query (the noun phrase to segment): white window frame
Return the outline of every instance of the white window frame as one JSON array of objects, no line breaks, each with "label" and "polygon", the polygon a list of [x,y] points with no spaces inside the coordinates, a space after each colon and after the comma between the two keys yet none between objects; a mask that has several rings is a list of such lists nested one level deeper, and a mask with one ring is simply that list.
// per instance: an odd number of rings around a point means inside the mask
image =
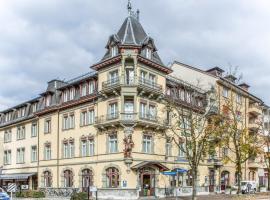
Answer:
[{"label": "white window frame", "polygon": [[35,145],[36,146],[31,146],[31,162],[36,162],[37,160],[37,146]]},{"label": "white window frame", "polygon": [[108,149],[109,147],[109,153],[117,153],[118,151],[118,139],[116,134],[113,134],[108,136],[109,144]]},{"label": "white window frame", "polygon": [[153,137],[150,135],[143,135],[143,150],[142,148],[143,153],[150,154],[152,153],[152,144],[153,146],[152,141]]},{"label": "white window frame", "polygon": [[37,137],[38,130],[37,123],[32,123],[31,128],[31,137]]}]

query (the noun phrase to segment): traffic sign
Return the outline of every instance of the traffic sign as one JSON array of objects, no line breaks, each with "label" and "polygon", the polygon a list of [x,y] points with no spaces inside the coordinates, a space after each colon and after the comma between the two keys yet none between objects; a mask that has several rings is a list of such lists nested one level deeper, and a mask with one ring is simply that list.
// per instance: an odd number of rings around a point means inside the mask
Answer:
[{"label": "traffic sign", "polygon": [[15,183],[9,183],[8,185],[7,192],[16,192],[16,188],[17,188]]}]

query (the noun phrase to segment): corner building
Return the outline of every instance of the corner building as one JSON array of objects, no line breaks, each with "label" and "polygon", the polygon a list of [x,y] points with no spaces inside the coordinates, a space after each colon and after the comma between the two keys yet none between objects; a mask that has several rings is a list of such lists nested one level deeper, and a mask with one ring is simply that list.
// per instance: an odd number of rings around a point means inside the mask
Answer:
[{"label": "corner building", "polygon": [[[31,189],[40,189],[45,191],[48,196],[70,195],[75,190],[85,192],[88,186],[97,186],[99,198],[108,198],[136,199],[142,196],[165,196],[165,191],[170,194],[169,187],[182,186],[189,190],[193,179],[189,172],[179,177],[162,175],[163,171],[182,169],[188,172],[189,167],[183,153],[163,134],[168,130],[169,116],[165,109],[164,98],[178,98],[179,105],[188,108],[193,108],[199,112],[203,112],[205,108],[206,94],[197,88],[171,75],[172,69],[165,66],[159,56],[153,39],[147,35],[139,21],[139,16],[134,14],[129,9],[130,13],[125,20],[117,34],[111,35],[106,46],[106,52],[101,61],[91,67],[90,72],[69,81],[53,80],[49,82],[46,90],[36,98],[4,111],[0,112],[0,137],[3,141],[3,168],[0,177],[0,185],[5,187],[11,182],[15,182],[19,186]],[[216,179],[210,169],[213,169],[213,163],[206,161],[201,164],[198,177],[199,192],[215,191],[218,182],[210,181]],[[173,84],[181,89],[183,95],[177,97],[169,90]],[[191,96],[194,92],[198,95]]]}]

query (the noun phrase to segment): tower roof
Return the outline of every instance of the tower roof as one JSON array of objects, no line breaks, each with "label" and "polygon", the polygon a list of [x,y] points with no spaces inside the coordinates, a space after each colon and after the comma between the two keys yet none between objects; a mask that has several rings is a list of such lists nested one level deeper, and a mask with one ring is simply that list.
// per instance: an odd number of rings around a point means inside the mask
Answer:
[{"label": "tower roof", "polygon": [[128,45],[137,45],[141,46],[143,43],[148,37],[142,26],[138,20],[133,16],[128,16],[130,17],[127,17],[116,35],[119,39],[121,44],[123,45],[127,44]]}]

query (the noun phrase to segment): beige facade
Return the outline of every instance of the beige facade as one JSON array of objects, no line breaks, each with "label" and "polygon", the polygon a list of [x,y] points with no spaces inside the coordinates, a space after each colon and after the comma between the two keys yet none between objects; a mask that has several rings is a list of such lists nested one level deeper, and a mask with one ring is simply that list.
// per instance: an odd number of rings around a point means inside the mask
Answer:
[{"label": "beige facade", "polygon": [[[239,125],[241,130],[247,127],[249,134],[261,134],[262,126],[261,122],[263,117],[262,113],[263,109],[263,102],[258,98],[251,94],[248,90],[249,86],[246,84],[240,84],[238,85],[235,81],[236,77],[230,76],[225,77],[221,74],[225,71],[217,67],[211,69],[206,71],[187,65],[178,62],[174,62],[172,66],[173,71],[173,75],[181,74],[180,77],[183,80],[189,83],[195,84],[198,80],[202,88],[207,89],[214,88],[216,92],[218,110],[223,111],[228,104],[225,102],[230,102],[234,103],[235,110],[239,113],[239,118],[241,122]],[[243,167],[243,180],[252,180],[256,181],[260,185],[265,185],[263,181],[266,175],[264,173],[265,165],[262,161],[263,156],[259,156],[254,159],[249,159]],[[222,173],[229,174],[227,184],[232,185],[236,182],[235,169],[234,163],[226,163],[219,169],[219,175],[218,182],[223,182]],[[222,160],[222,155],[223,149],[219,148],[217,156]],[[232,152],[229,156],[233,156]]]},{"label": "beige facade", "polygon": [[[5,186],[10,182],[15,182],[19,185],[28,185],[30,189],[40,189],[46,191],[49,196],[54,194],[61,188],[69,192],[75,190],[85,190],[89,185],[98,187],[100,197],[112,198],[117,197],[136,199],[140,196],[164,196],[168,188],[181,187],[190,188],[193,179],[189,172],[190,168],[185,157],[180,155],[178,146],[168,141],[164,134],[168,129],[168,117],[165,107],[164,100],[169,88],[168,82],[173,80],[180,87],[185,88],[185,81],[191,83],[196,88],[198,79],[201,79],[200,86],[205,92],[213,86],[221,93],[224,82],[214,75],[189,68],[174,66],[170,68],[164,65],[158,55],[153,39],[146,34],[136,16],[131,14],[125,21],[117,34],[112,35],[107,43],[105,56],[101,61],[91,67],[94,71],[69,81],[53,80],[49,82],[46,90],[37,98],[0,113],[0,138],[3,138],[3,161],[3,170],[0,176],[1,185]],[[201,193],[207,193],[219,190],[222,171],[230,171],[230,182],[234,184],[234,165],[228,164],[219,167],[220,158],[203,160],[199,168],[198,185]],[[254,113],[261,112],[251,106],[250,99],[257,99],[249,96],[248,92],[237,88],[243,95],[242,113],[247,125],[251,126],[249,119],[250,112]],[[183,91],[185,96],[182,102],[183,106],[205,109],[203,104],[188,98],[188,91]],[[164,171],[176,172],[179,169],[186,171],[175,176],[163,175]],[[250,168],[248,163],[245,169],[247,174]],[[198,94],[203,95],[198,89]],[[171,72],[174,78],[170,76]]]}]

